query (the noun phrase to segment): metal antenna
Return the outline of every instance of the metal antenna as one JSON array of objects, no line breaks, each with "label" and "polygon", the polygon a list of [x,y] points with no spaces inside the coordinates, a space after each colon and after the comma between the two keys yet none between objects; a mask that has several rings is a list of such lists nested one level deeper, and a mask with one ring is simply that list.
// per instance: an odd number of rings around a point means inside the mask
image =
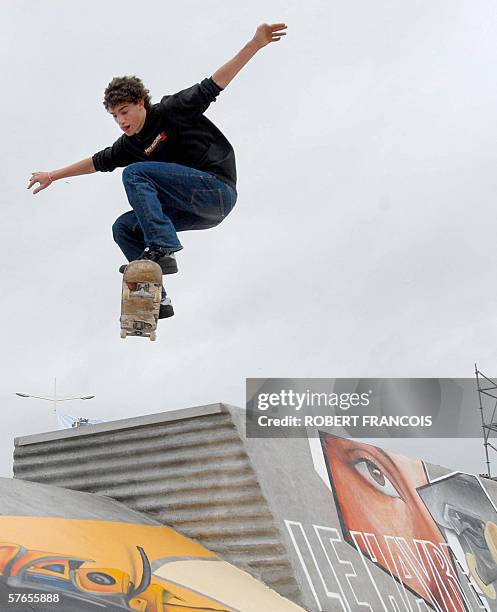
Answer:
[{"label": "metal antenna", "polygon": [[[497,413],[497,383],[479,371],[475,362],[475,372],[479,402],[479,408],[481,417],[483,436],[483,444],[485,452],[487,471],[483,476],[493,479],[491,472],[491,466],[489,452],[489,447],[497,452],[497,448],[489,441],[492,432],[497,432],[496,411]],[[489,410],[486,405],[488,398],[492,398],[493,408],[490,421],[486,421],[485,414],[486,409]]]},{"label": "metal antenna", "polygon": [[52,402],[54,414],[57,418],[57,411],[58,403],[65,401],[76,400],[89,400],[94,398],[95,396],[91,395],[71,397],[61,397],[57,395],[57,380],[55,376],[54,381],[54,391],[52,397],[45,397],[37,396],[29,394],[17,392],[16,395],[23,398],[33,398]]}]

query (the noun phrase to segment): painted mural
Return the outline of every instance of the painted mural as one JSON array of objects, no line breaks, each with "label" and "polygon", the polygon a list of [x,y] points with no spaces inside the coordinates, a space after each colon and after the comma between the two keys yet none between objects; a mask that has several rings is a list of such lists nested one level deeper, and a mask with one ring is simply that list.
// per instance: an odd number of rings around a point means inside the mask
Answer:
[{"label": "painted mural", "polygon": [[442,534],[416,490],[429,483],[422,461],[398,456],[394,457],[381,449],[347,439],[325,436],[321,440],[345,540],[354,546],[411,591],[433,606],[444,610],[445,601],[449,598],[454,612],[465,611],[463,591],[460,587],[453,561]]},{"label": "painted mural", "polygon": [[166,527],[104,521],[51,518],[0,516],[0,610],[59,610],[63,612],[81,612],[89,610],[105,610],[113,612],[259,612],[264,609],[279,612],[298,612],[301,608],[284,599],[244,572],[225,562],[200,545]]},{"label": "painted mural", "polygon": [[453,472],[430,481],[429,466],[418,460],[397,455],[359,441],[321,433],[321,450],[330,485],[330,503],[336,510],[338,520],[336,524],[303,524],[299,521],[285,520],[286,526],[309,587],[316,604],[313,610],[350,612],[366,610],[373,612],[413,612],[434,610],[438,612],[497,611],[497,509],[485,487],[485,481],[471,475]]},{"label": "painted mural", "polygon": [[493,602],[497,600],[496,584],[497,580],[497,511],[485,490],[476,476],[457,473],[418,489],[419,494],[436,523],[443,532],[452,549],[461,562],[465,562],[471,576],[486,598]]}]

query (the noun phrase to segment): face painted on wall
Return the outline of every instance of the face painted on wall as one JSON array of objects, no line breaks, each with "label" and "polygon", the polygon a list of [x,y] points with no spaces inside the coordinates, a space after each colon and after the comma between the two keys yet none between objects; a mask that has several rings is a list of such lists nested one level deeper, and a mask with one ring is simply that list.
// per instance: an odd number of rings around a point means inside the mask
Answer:
[{"label": "face painted on wall", "polygon": [[[429,601],[441,601],[455,591],[460,591],[452,561],[446,548],[444,538],[417,492],[415,488],[425,485],[428,481],[422,462],[386,452],[376,447],[353,440],[322,434],[322,446],[345,538],[350,543],[358,547],[365,556],[372,557],[374,552],[376,564],[392,574],[418,595]],[[419,565],[420,560],[430,563],[424,555],[436,556],[434,568],[438,578],[427,577]],[[369,549],[363,534],[372,534],[376,550]],[[420,554],[414,541],[426,542]],[[399,568],[410,563],[409,572],[401,573]],[[456,604],[451,610],[465,610],[460,604]],[[361,532],[361,537],[355,536],[353,532]]]}]

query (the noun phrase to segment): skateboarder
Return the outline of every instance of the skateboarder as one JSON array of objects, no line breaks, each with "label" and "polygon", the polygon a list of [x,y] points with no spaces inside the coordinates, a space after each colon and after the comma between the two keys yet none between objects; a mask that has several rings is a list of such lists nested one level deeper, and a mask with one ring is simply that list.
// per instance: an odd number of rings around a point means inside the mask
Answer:
[{"label": "skateboarder", "polygon": [[[117,167],[125,167],[122,177],[127,197],[132,209],[119,217],[113,225],[113,236],[128,261],[139,259],[151,259],[159,264],[164,274],[177,273],[175,253],[183,248],[177,236],[178,231],[210,228],[219,224],[231,211],[237,199],[234,149],[218,128],[203,115],[208,107],[254,55],[269,43],[279,41],[287,27],[284,23],[259,25],[252,39],[229,61],[216,71],[212,76],[189,88],[172,95],[164,96],[158,104],[152,104],[147,90],[140,79],[134,76],[116,77],[109,84],[104,93],[104,105],[124,133],[113,145],[69,166],[47,172],[34,172],[29,180],[28,189],[37,183],[34,194],[50,186],[54,181],[73,176],[112,171]],[[169,317],[175,313],[164,289],[159,318]]]}]

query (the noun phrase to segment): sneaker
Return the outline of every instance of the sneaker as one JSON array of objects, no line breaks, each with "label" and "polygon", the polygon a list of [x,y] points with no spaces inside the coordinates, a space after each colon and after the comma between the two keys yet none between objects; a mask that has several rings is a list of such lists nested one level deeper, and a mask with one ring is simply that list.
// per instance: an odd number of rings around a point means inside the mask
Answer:
[{"label": "sneaker", "polygon": [[148,246],[138,258],[141,259],[152,260],[159,264],[162,270],[163,274],[170,274],[177,273],[178,269],[175,254],[166,248],[162,247]]},{"label": "sneaker", "polygon": [[164,287],[162,287],[162,298],[160,303],[159,316],[158,318],[161,319],[172,317],[174,314],[174,310],[172,305],[171,300],[167,295],[165,291]]}]

